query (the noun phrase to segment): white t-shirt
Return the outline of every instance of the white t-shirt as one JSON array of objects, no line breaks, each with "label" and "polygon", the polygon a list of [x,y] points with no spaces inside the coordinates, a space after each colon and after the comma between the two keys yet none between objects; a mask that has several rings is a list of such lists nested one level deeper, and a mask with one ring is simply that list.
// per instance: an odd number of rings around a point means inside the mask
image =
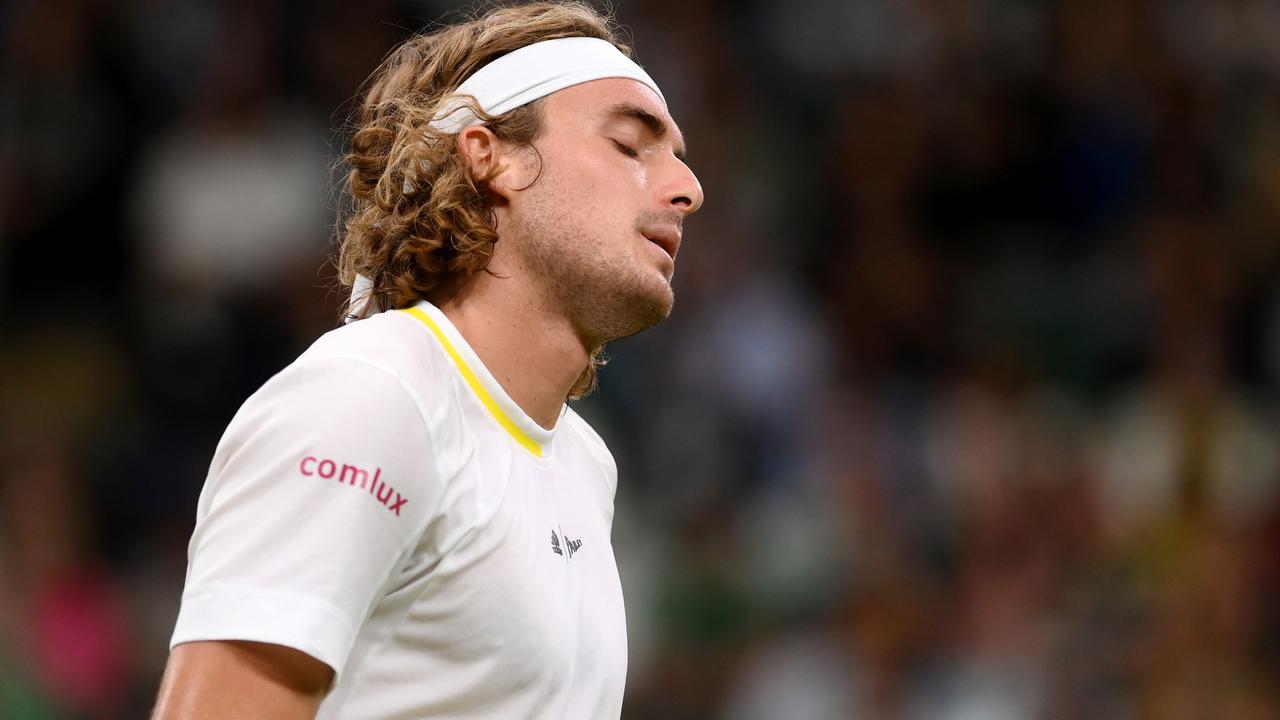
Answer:
[{"label": "white t-shirt", "polygon": [[626,637],[622,594],[610,540],[617,467],[602,440],[576,413],[566,407],[552,432],[539,427],[510,399],[444,314],[426,302],[408,310],[389,312],[329,332],[245,402],[217,447],[198,506],[182,605],[171,645],[200,640],[257,640],[296,648],[331,666],[338,675],[319,718],[615,718],[620,715],[626,668]]}]

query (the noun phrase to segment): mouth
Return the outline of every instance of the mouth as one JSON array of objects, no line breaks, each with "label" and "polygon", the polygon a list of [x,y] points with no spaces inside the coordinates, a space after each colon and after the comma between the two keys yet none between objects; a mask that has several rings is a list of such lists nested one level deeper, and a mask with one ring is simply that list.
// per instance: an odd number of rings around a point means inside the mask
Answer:
[{"label": "mouth", "polygon": [[670,228],[654,228],[643,231],[642,234],[646,239],[658,246],[673,260],[676,258],[681,241],[681,231],[677,228],[672,227]]}]

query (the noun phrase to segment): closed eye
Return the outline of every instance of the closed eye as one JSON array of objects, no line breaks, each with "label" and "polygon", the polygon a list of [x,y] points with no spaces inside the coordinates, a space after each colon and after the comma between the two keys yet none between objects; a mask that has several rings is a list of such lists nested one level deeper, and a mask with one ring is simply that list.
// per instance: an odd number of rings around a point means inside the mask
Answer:
[{"label": "closed eye", "polygon": [[612,140],[613,143],[618,150],[629,157],[635,158],[638,157],[638,153],[635,149],[616,140]]}]

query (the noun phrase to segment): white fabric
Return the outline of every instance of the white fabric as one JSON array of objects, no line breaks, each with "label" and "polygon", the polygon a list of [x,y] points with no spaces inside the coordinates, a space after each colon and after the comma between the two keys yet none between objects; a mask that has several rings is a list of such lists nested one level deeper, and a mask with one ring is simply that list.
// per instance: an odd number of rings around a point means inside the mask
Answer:
[{"label": "white fabric", "polygon": [[[517,49],[490,62],[468,77],[454,92],[455,99],[447,104],[445,111],[431,123],[433,128],[452,135],[480,121],[463,98],[468,96],[474,99],[476,105],[490,116],[498,116],[565,88],[593,80],[608,78],[629,78],[645,84],[665,102],[665,98],[656,83],[645,71],[610,42],[596,38],[570,37],[539,42]],[[353,285],[347,322],[351,322],[361,316],[370,300],[372,281],[360,274]]]},{"label": "white fabric", "polygon": [[[618,77],[634,79],[646,85],[665,101],[659,87],[642,68],[607,41],[595,38],[571,37],[538,42],[515,50],[483,66],[463,82],[453,94],[459,97],[472,96],[479,107],[491,116],[498,116],[562,89],[593,80]],[[479,121],[460,98],[452,104],[452,108],[431,124],[444,133],[456,133]]]},{"label": "white fabric", "polygon": [[619,718],[628,657],[622,596],[610,540],[617,467],[600,438],[567,406],[553,431],[544,430],[519,410],[442,313],[426,302],[420,304],[509,422],[542,447],[542,458],[520,445],[480,400],[432,330],[407,312],[391,312],[329,332],[246,401],[218,445],[197,510],[183,602],[171,643],[234,639],[275,643],[299,649],[335,668],[337,682],[319,712],[319,718]]},{"label": "white fabric", "polygon": [[[350,313],[345,317],[344,322],[349,323],[358,319],[371,299],[370,296],[374,287],[371,279],[364,275],[358,273],[352,286],[349,306]],[[380,312],[382,307],[374,307],[375,312]]]}]

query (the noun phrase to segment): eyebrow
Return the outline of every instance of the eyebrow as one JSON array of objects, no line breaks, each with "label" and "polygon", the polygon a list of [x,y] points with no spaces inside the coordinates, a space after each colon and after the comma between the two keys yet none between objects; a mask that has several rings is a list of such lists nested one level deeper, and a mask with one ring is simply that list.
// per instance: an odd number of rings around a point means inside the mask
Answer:
[{"label": "eyebrow", "polygon": [[[632,119],[641,123],[649,133],[659,140],[663,140],[670,134],[668,126],[662,119],[645,109],[629,103],[619,103],[610,108],[608,115],[618,117]],[[683,142],[683,137],[678,137],[674,152],[675,157],[682,162],[687,162],[687,149]]]}]

